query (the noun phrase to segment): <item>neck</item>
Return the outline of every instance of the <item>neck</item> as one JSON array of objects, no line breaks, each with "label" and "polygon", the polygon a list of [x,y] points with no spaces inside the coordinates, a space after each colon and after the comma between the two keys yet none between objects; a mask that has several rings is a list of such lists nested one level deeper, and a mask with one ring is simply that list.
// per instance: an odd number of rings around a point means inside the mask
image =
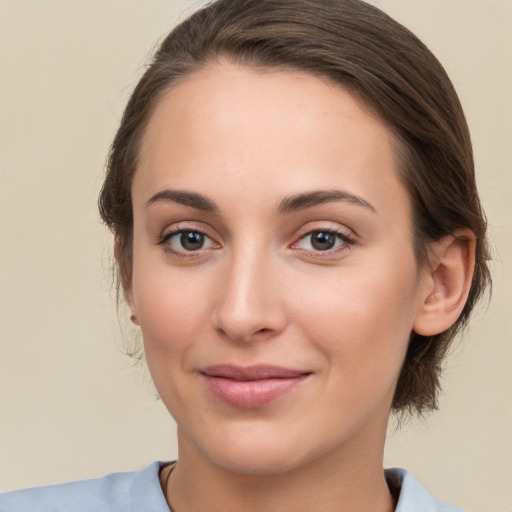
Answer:
[{"label": "neck", "polygon": [[211,512],[277,512],[320,510],[324,512],[355,512],[359,511],[390,512],[394,511],[394,503],[384,477],[382,466],[382,446],[376,453],[367,445],[360,450],[356,449],[342,453],[330,453],[305,465],[282,472],[275,472],[268,474],[243,474],[219,467],[189,446],[187,441],[180,440],[180,455],[178,463],[172,473],[167,490],[168,502],[174,512],[206,511]]}]

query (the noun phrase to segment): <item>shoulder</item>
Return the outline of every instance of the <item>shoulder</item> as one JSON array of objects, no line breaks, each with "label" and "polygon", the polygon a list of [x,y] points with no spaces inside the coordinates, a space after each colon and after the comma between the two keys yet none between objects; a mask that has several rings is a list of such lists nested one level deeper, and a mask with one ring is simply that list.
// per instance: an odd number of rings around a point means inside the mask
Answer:
[{"label": "shoulder", "polygon": [[89,512],[93,510],[97,512],[158,512],[169,511],[160,487],[158,474],[163,463],[155,462],[140,472],[114,473],[101,478],[33,488],[0,494],[0,512],[63,512]]},{"label": "shoulder", "polygon": [[413,510],[416,512],[464,512],[464,511],[446,502],[431,496],[415,477],[411,473],[404,469],[400,468],[394,468],[385,470],[386,479],[390,488],[394,488],[399,490],[399,498],[395,512],[409,512]]}]

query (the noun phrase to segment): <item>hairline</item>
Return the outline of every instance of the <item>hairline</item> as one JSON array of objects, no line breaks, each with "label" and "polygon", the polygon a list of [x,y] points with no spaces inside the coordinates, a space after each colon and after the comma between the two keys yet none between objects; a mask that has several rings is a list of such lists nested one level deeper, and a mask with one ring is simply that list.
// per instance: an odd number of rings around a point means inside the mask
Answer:
[{"label": "hairline", "polygon": [[[411,221],[411,240],[417,264],[419,270],[427,267],[428,261],[427,247],[430,240],[424,240],[419,231],[416,219],[415,204],[407,175],[407,162],[410,149],[408,144],[396,128],[382,113],[375,103],[370,100],[362,91],[355,86],[341,80],[337,80],[327,74],[298,65],[285,63],[270,64],[261,62],[258,56],[244,55],[231,55],[226,51],[216,51],[202,60],[195,62],[186,69],[182,69],[179,73],[156,93],[151,100],[147,113],[135,135],[135,145],[134,149],[135,158],[132,173],[128,181],[130,197],[134,178],[139,166],[139,160],[148,126],[158,106],[165,96],[171,92],[177,87],[193,79],[206,70],[217,67],[224,62],[229,63],[263,73],[277,73],[282,72],[299,73],[321,80],[327,84],[346,91],[364,112],[380,122],[388,132],[391,149],[395,159],[397,177],[406,190],[410,205]],[[128,244],[133,244],[133,217],[130,233],[125,233],[126,237],[124,250],[129,249],[128,257],[130,264],[133,256],[133,248],[128,248]],[[122,283],[127,278],[124,274],[127,269],[120,269]],[[133,201],[131,200],[132,216],[133,214]]]}]

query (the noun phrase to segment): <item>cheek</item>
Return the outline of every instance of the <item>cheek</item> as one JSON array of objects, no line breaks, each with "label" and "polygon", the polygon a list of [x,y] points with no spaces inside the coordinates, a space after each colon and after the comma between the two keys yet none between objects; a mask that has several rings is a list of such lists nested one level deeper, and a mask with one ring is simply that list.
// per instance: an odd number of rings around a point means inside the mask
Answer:
[{"label": "cheek", "polygon": [[205,302],[201,298],[205,292],[204,287],[199,291],[192,280],[183,278],[179,273],[163,266],[134,266],[133,294],[143,340],[146,361],[154,383],[159,395],[173,416],[190,402],[189,389],[193,389],[190,370],[194,352],[199,342],[207,336],[206,330],[210,324]]},{"label": "cheek", "polygon": [[184,272],[161,265],[144,263],[143,259],[135,260],[133,279],[133,301],[143,336],[146,353],[149,361],[155,354],[159,357],[165,357],[184,350],[191,340],[198,339],[200,333],[208,323],[208,317],[206,301],[200,299],[207,293],[208,282],[200,278],[201,288],[197,289],[198,279],[192,279]]},{"label": "cheek", "polygon": [[404,357],[414,320],[418,298],[418,277],[415,263],[406,261],[399,265],[393,262],[384,262],[370,266],[345,269],[336,280],[330,276],[313,289],[309,288],[307,293],[297,294],[300,298],[303,322],[303,327],[331,360],[342,361],[344,367],[353,370],[354,374],[383,373],[398,373]]}]

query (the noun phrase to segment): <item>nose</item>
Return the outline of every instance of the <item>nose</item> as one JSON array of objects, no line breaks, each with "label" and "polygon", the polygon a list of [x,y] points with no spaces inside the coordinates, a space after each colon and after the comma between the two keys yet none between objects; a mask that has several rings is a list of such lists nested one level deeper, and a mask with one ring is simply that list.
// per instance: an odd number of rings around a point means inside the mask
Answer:
[{"label": "nose", "polygon": [[287,324],[287,318],[284,302],[283,286],[278,264],[260,254],[234,254],[231,261],[226,266],[220,277],[222,281],[214,314],[214,320],[215,328],[224,336],[235,342],[245,342],[271,338],[282,332]]}]

